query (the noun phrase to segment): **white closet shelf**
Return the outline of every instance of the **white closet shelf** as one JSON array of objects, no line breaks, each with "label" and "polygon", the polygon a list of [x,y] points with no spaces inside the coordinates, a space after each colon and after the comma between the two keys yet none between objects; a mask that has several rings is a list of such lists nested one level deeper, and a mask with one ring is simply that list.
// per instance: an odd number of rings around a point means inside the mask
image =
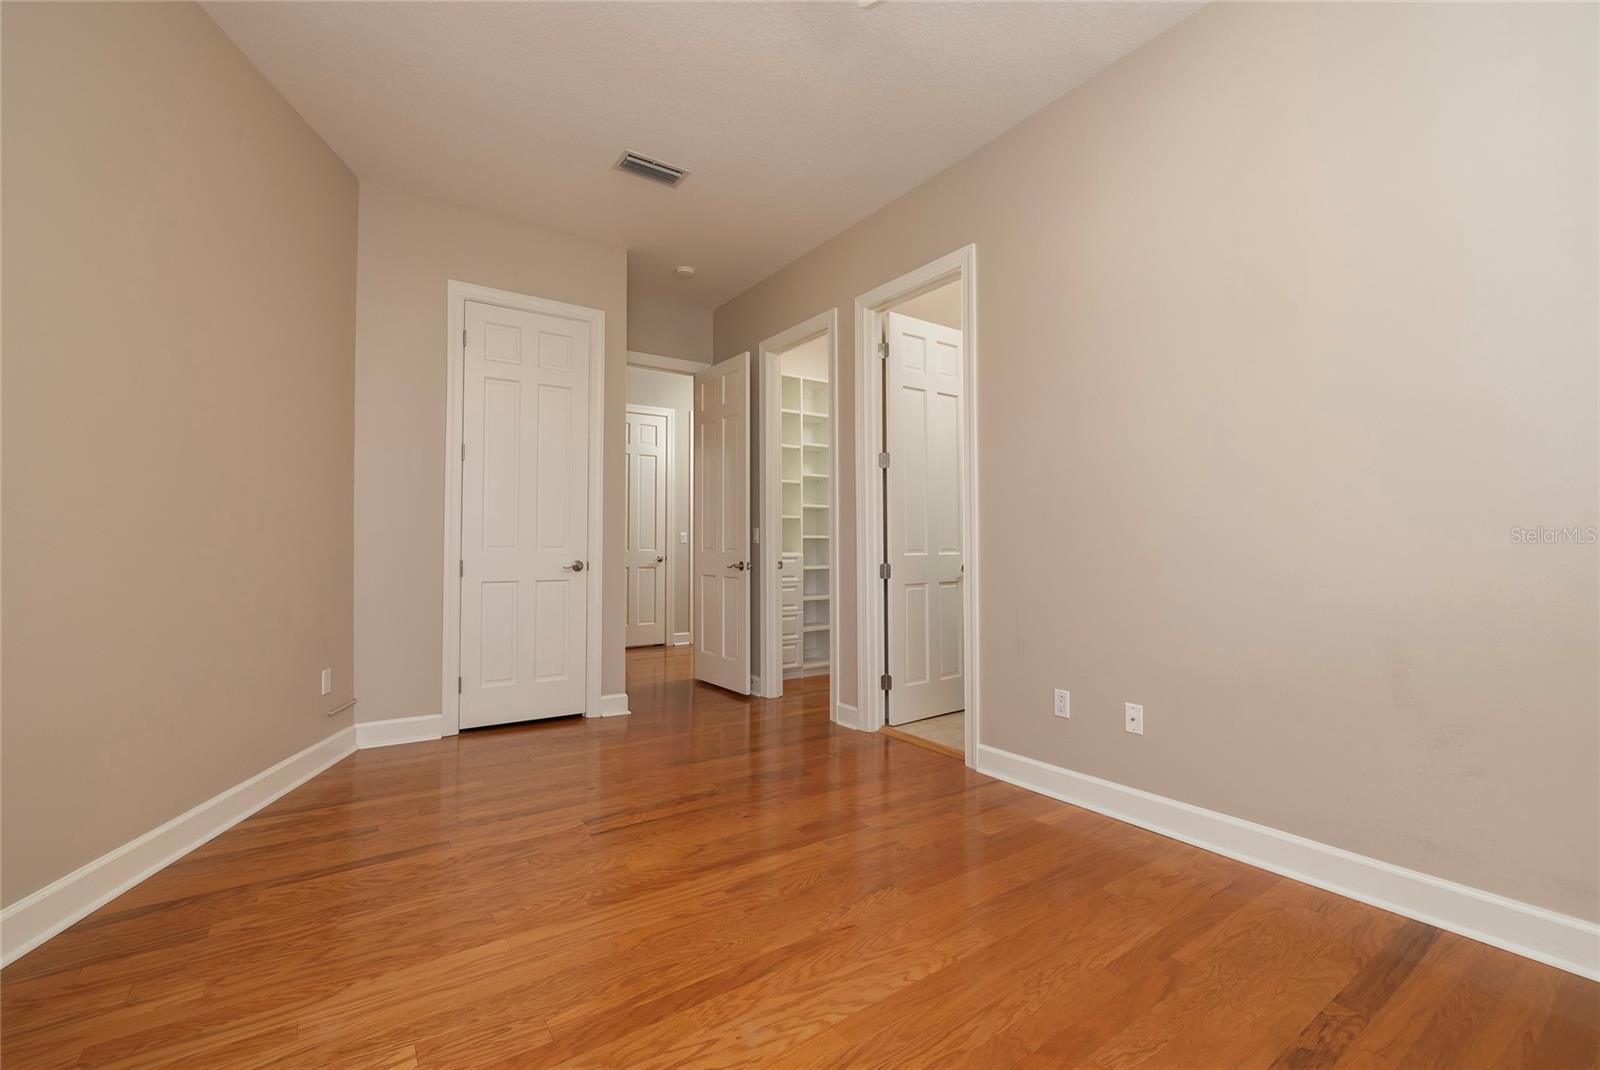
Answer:
[{"label": "white closet shelf", "polygon": [[[830,557],[831,533],[824,531],[830,520],[831,417],[828,381],[784,374],[780,386],[781,421],[779,426],[784,494],[781,500],[785,551],[785,572],[793,578],[790,568],[800,573],[801,583],[784,591],[785,614],[802,613],[801,621],[789,620],[800,632],[784,642],[784,672],[828,671],[830,627],[826,621],[816,622],[816,617],[826,617],[833,597],[831,578],[832,561],[806,559]],[[800,525],[792,527],[792,509],[799,513]],[[798,494],[787,489],[796,484]]]}]

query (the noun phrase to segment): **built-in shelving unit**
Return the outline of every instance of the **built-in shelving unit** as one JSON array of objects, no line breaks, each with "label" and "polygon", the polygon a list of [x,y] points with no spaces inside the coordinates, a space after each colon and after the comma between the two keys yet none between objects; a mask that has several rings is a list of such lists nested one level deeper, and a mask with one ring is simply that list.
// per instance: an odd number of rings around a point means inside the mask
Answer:
[{"label": "built-in shelving unit", "polygon": [[828,382],[788,374],[781,376],[782,530],[783,543],[782,620],[783,667],[786,676],[827,670],[830,654],[829,601],[831,597],[830,494],[829,484],[831,437]]}]

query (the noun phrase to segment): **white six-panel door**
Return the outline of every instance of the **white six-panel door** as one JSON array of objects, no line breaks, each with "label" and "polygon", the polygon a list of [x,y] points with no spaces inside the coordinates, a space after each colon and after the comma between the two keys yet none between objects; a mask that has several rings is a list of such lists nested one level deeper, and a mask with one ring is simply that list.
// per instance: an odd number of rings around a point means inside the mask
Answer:
[{"label": "white six-panel door", "polygon": [[666,601],[667,594],[668,486],[667,471],[669,418],[666,414],[630,407],[625,411],[625,441],[627,512],[625,563],[627,590],[626,646],[663,645],[667,640]]},{"label": "white six-panel door", "polygon": [[888,721],[896,725],[959,710],[964,707],[961,421],[964,368],[961,331],[890,312],[888,319],[889,344],[885,382],[889,466],[886,476],[885,508],[887,561],[891,567],[887,587],[888,668],[893,684],[888,696]]},{"label": "white six-panel door", "polygon": [[588,538],[590,326],[584,322],[469,301],[465,305],[466,334],[463,397],[460,726],[466,728],[585,712]]},{"label": "white six-panel door", "polygon": [[750,358],[746,352],[695,375],[694,537],[696,544],[693,602],[693,626],[696,678],[746,695],[750,690]]}]

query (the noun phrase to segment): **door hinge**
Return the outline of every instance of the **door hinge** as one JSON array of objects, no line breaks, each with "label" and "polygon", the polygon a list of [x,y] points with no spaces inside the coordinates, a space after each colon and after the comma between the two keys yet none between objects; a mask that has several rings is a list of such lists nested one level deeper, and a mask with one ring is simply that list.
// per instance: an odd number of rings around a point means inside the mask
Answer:
[{"label": "door hinge", "polygon": [[880,689],[887,692],[892,690],[892,674],[885,673],[880,676]]},{"label": "door hinge", "polygon": [[881,341],[877,343],[877,354],[880,359],[887,359],[889,352],[889,344],[885,341]]},{"label": "door hinge", "polygon": [[463,692],[462,677],[458,676],[458,695]]},{"label": "door hinge", "polygon": [[463,348],[465,349],[467,345],[467,330],[464,328],[462,332],[462,340]]},{"label": "door hinge", "polygon": [[458,560],[458,576],[464,577],[464,559]]},{"label": "door hinge", "polygon": [[886,580],[891,578],[892,568],[890,563],[880,563],[879,568],[879,578]]},{"label": "door hinge", "polygon": [[881,452],[878,456],[877,461],[878,467],[882,469],[889,469],[891,461],[891,456],[889,452]]},{"label": "door hinge", "polygon": [[463,462],[466,460],[467,452],[467,447],[465,441],[461,445],[461,459]]}]

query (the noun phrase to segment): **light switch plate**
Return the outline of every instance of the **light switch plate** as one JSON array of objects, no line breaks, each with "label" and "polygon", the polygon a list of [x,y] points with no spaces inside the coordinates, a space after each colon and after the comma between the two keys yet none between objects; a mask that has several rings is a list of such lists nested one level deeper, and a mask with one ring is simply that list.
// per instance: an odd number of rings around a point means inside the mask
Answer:
[{"label": "light switch plate", "polygon": [[332,690],[332,670],[331,669],[324,669],[321,674],[321,695],[325,696],[330,694]]}]

